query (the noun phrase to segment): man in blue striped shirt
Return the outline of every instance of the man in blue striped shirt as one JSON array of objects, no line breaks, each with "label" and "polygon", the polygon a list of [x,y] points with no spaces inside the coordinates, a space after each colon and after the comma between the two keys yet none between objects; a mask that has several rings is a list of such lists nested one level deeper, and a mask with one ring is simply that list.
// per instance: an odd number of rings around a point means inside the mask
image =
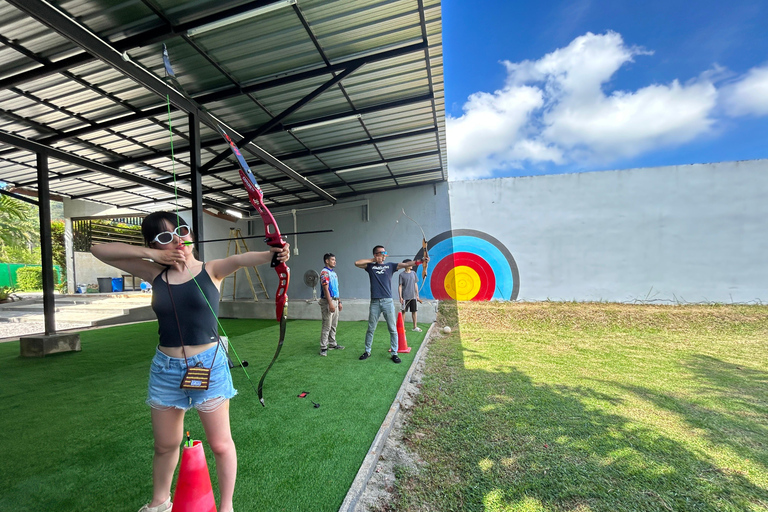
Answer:
[{"label": "man in blue striped shirt", "polygon": [[330,253],[324,254],[324,267],[320,274],[321,296],[319,303],[321,308],[322,320],[322,326],[320,344],[320,356],[327,356],[327,349],[336,349],[343,350],[345,347],[338,344],[336,340],[336,332],[339,315],[342,308],[342,304],[340,300],[338,278],[334,269],[336,265],[336,259],[334,254]]}]

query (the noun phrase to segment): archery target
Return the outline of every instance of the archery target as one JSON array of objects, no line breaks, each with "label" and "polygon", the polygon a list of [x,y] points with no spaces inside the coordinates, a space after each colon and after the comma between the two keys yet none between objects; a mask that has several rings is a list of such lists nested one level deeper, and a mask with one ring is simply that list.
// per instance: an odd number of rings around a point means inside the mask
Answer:
[{"label": "archery target", "polygon": [[[510,252],[498,240],[484,232],[472,230],[452,230],[440,234],[427,242],[430,259],[426,284],[422,283],[421,273],[416,274],[422,298],[444,300],[516,300],[519,290],[519,276],[517,266]],[[416,259],[422,259],[423,250],[416,255]]]}]

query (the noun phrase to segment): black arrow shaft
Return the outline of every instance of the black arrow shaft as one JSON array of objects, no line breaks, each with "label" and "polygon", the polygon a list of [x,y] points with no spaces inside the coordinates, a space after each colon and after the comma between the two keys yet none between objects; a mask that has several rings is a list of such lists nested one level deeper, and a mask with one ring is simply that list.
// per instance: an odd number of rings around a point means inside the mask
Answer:
[{"label": "black arrow shaft", "polygon": [[[194,243],[200,244],[205,243],[218,242],[235,240],[239,239],[243,239],[264,238],[264,235],[254,235],[252,236],[239,236],[227,238],[207,240],[200,241],[194,242],[188,242],[190,245]],[[305,234],[311,234],[333,232],[333,230],[329,229],[327,230],[323,230],[309,231],[286,233],[282,233],[281,236],[285,236]]]}]

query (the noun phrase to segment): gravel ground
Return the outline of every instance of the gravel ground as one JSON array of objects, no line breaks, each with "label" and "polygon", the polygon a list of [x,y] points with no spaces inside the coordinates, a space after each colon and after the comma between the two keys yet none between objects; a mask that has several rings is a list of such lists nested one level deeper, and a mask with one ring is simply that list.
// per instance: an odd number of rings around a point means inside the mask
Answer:
[{"label": "gravel ground", "polygon": [[[43,334],[45,330],[45,326],[44,322],[0,322],[0,342],[15,341],[21,336],[36,334]],[[56,322],[56,331],[70,329],[82,328],[90,326],[86,324],[76,323]]]}]

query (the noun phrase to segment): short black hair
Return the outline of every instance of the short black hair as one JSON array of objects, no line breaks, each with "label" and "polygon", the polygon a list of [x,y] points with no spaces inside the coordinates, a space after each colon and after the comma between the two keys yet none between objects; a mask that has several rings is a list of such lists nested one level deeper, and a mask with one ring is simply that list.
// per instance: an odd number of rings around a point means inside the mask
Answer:
[{"label": "short black hair", "polygon": [[330,259],[331,257],[335,257],[335,254],[331,253],[325,253],[323,257],[323,261],[324,263]]},{"label": "short black hair", "polygon": [[373,249],[372,252],[375,256],[375,254],[379,248],[384,249],[385,249],[384,246],[380,245],[376,245]]},{"label": "short black hair", "polygon": [[[173,229],[181,225],[188,225],[186,221],[175,212],[161,212],[154,212],[146,216],[142,222],[141,231],[146,245],[149,246],[159,233],[167,231],[166,222],[170,224]],[[196,241],[194,233],[192,233],[192,240]]]},{"label": "short black hair", "polygon": [[412,261],[411,259],[405,259],[401,262],[404,263],[408,263]]}]

